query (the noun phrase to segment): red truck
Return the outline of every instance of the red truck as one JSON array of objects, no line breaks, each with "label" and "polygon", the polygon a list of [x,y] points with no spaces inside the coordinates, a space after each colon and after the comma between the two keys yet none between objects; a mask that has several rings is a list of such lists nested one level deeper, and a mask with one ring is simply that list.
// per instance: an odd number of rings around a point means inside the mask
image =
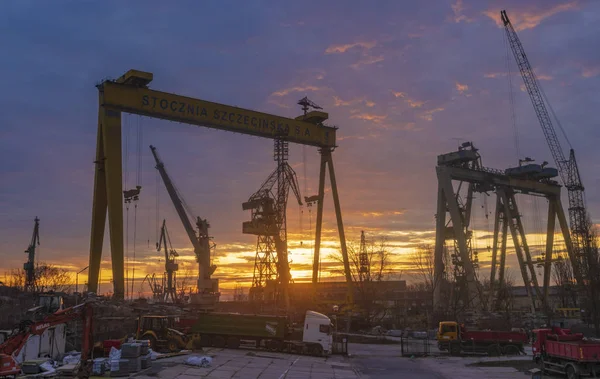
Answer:
[{"label": "red truck", "polygon": [[556,327],[549,329],[538,329],[534,330],[534,336],[533,351],[534,357],[537,361],[542,363],[543,371],[566,374],[568,379],[576,379],[582,376],[588,376],[597,377],[600,373],[600,341],[587,339],[580,333],[572,334],[570,329],[563,329]]},{"label": "red truck", "polygon": [[469,353],[486,353],[491,356],[506,355],[518,355],[522,353],[524,344],[528,342],[528,337],[525,332],[505,331],[469,331],[463,325],[453,321],[444,321],[439,323],[439,329],[437,334],[438,348],[442,351],[448,351],[453,355],[458,355],[464,352]]}]

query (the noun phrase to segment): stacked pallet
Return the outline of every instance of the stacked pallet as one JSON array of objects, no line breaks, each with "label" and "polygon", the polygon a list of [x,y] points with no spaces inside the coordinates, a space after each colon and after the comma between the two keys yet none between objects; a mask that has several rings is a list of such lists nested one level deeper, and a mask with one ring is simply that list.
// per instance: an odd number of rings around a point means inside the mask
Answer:
[{"label": "stacked pallet", "polygon": [[142,352],[142,344],[134,342],[132,343],[126,343],[122,345],[121,350],[121,357],[129,361],[129,372],[131,373],[140,372],[141,368],[142,357],[141,359]]}]

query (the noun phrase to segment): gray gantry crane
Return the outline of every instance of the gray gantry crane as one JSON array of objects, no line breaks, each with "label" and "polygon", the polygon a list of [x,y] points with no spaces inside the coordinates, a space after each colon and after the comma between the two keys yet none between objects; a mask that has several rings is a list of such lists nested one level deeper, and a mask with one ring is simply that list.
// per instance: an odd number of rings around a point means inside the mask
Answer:
[{"label": "gray gantry crane", "polygon": [[28,254],[28,259],[26,263],[24,263],[25,278],[24,289],[27,292],[32,292],[35,288],[35,258],[36,246],[40,246],[39,231],[39,218],[36,217],[31,241],[26,251],[24,252]]},{"label": "gray gantry crane", "polygon": [[[150,148],[155,159],[156,163],[156,167],[164,183],[173,204],[178,214],[186,232],[194,248],[194,252],[199,266],[198,278],[197,282],[198,292],[197,296],[192,296],[192,302],[196,304],[205,306],[209,308],[213,307],[218,300],[219,296],[216,279],[210,279],[216,269],[216,265],[211,265],[211,250],[214,246],[211,242],[208,232],[209,224],[206,219],[202,219],[198,216],[194,216],[190,208],[185,202],[183,198],[168,175],[163,163],[159,157],[155,147],[151,145]],[[197,231],[194,227],[190,218],[195,220]]]},{"label": "gray gantry crane", "polygon": [[166,225],[166,220],[163,220],[159,242],[157,244],[157,251],[163,251],[165,256],[165,267],[166,281],[163,287],[164,289],[162,301],[168,302],[169,300],[174,303],[177,302],[176,289],[176,273],[178,270],[178,264],[175,259],[180,255],[173,249]]}]

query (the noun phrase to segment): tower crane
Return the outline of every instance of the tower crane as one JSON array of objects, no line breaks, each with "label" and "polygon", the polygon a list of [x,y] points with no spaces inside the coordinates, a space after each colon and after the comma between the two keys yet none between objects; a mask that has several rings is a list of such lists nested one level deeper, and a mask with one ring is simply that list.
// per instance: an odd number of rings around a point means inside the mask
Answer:
[{"label": "tower crane", "polygon": [[567,249],[572,252],[570,257],[575,278],[578,284],[582,285],[585,281],[596,277],[597,253],[591,230],[591,225],[586,208],[584,192],[584,188],[575,156],[575,151],[571,148],[567,159],[560,144],[545,102],[544,97],[522,44],[505,10],[501,10],[501,17],[510,46],[531,100],[536,114],[541,126],[563,183],[568,191],[569,215],[572,249]]},{"label": "tower crane", "polygon": [[[287,309],[289,305],[289,285],[291,277],[288,258],[287,241],[286,214],[288,194],[291,188],[299,205],[302,205],[297,178],[294,171],[287,161],[287,154],[284,154],[284,158],[279,160],[277,167],[256,192],[242,206],[243,210],[251,210],[251,221],[243,222],[242,233],[257,235],[258,239],[252,288],[250,296],[251,300],[272,300]],[[264,291],[271,283],[275,284],[275,293],[273,297],[265,296]],[[287,148],[283,149],[287,152]]]},{"label": "tower crane", "polygon": [[178,214],[186,232],[194,248],[194,252],[199,265],[198,282],[197,280],[198,292],[198,296],[194,302],[210,307],[218,300],[218,292],[214,290],[213,281],[210,277],[216,269],[216,265],[211,265],[210,259],[211,245],[210,238],[208,232],[209,225],[208,221],[197,216],[195,218],[196,231],[190,218],[194,219],[193,214],[167,173],[163,163],[159,157],[155,147],[150,144],[150,148],[156,162],[156,167],[164,183],[173,204]]},{"label": "tower crane", "polygon": [[25,278],[25,283],[24,288],[26,292],[34,291],[35,285],[35,258],[36,246],[40,246],[39,231],[39,218],[36,217],[31,241],[26,251],[24,252],[28,254],[28,261],[24,264]]},{"label": "tower crane", "polygon": [[164,288],[163,301],[167,301],[170,299],[174,304],[176,301],[176,287],[175,283],[176,279],[176,273],[178,270],[178,264],[176,259],[179,255],[172,247],[166,224],[166,220],[163,220],[159,242],[157,244],[157,250],[159,251],[164,250],[165,262],[166,282]]}]

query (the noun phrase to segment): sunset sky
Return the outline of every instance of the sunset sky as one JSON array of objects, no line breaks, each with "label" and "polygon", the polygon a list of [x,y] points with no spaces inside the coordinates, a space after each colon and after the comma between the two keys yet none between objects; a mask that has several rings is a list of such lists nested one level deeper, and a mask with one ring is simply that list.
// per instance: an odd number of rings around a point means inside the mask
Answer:
[{"label": "sunset sky", "polygon": [[[433,243],[437,184],[435,172],[436,155],[455,150],[460,142],[472,140],[480,150],[485,166],[506,169],[525,156],[554,163],[511,53],[509,57],[517,137],[512,119],[506,43],[499,13],[506,8],[539,79],[578,156],[590,212],[595,223],[600,222],[600,152],[598,148],[600,133],[600,2],[540,0],[520,1],[309,1],[283,1],[127,1],[24,1],[0,3],[0,68],[4,82],[0,100],[0,271],[22,267],[36,215],[41,219],[39,259],[77,271],[88,265],[98,100],[95,85],[106,78],[116,78],[132,68],[154,73],[153,89],[290,117],[302,114],[296,102],[306,95],[330,114],[327,124],[338,126],[338,148],[333,153],[347,238],[357,242],[363,229],[369,238],[387,237],[393,254],[395,278],[412,279],[409,255],[419,243]],[[252,277],[256,238],[241,233],[242,222],[251,218],[241,207],[274,168],[272,140],[123,114],[123,133],[130,135],[125,188],[136,186],[138,150],[137,126],[141,127],[141,191],[135,228],[133,207],[129,210],[128,269],[133,269],[133,230],[137,234],[135,268],[138,281],[150,272],[163,273],[156,248],[158,221],[166,217],[173,245],[192,269],[191,246],[155,170],[148,144],[155,145],[178,188],[198,216],[208,219],[217,249],[217,273],[225,289],[237,282],[247,286]],[[287,220],[294,280],[304,280],[310,276],[316,208],[301,208],[290,198]],[[298,176],[302,197],[317,194],[318,154],[315,147],[290,146],[290,161]],[[493,229],[493,214],[487,222],[484,211],[493,212],[494,197],[476,196],[473,226],[482,264],[481,276],[489,276],[489,234]],[[547,201],[524,198],[520,206],[532,245],[542,245]],[[326,189],[322,279],[334,276],[327,256],[338,249],[337,233],[330,189]],[[110,254],[106,238],[102,267],[102,291],[110,290]]]}]

